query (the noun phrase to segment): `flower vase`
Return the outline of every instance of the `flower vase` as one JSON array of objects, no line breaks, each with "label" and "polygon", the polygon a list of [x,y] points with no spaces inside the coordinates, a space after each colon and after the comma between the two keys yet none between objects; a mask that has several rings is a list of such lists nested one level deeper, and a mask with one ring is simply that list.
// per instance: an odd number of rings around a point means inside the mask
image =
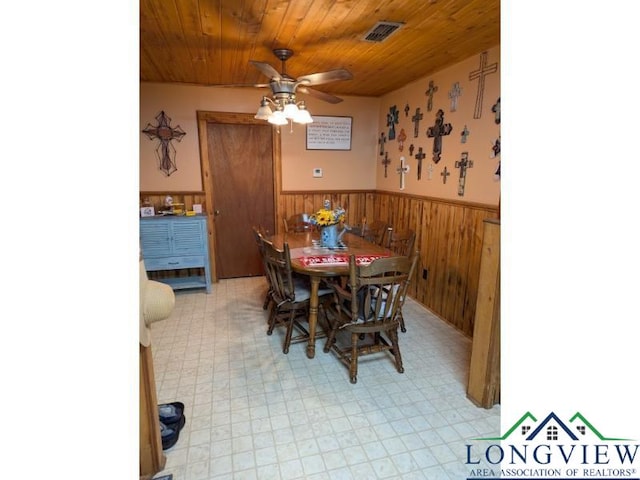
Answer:
[{"label": "flower vase", "polygon": [[325,248],[337,248],[339,245],[338,224],[333,224],[335,225],[323,226],[321,229],[321,246]]}]

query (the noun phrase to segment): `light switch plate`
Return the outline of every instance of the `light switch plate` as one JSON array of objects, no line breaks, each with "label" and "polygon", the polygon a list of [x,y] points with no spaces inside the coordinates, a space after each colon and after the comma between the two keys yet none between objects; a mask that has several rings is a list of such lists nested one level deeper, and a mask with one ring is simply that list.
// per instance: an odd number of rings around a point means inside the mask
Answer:
[{"label": "light switch plate", "polygon": [[313,171],[313,177],[315,178],[319,178],[323,176],[323,173],[322,168],[314,168]]}]

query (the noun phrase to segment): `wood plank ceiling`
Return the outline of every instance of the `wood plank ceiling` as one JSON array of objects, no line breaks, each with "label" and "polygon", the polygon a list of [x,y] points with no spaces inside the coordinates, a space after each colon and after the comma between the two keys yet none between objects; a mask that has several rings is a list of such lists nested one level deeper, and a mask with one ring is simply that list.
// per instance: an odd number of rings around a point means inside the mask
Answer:
[{"label": "wood plank ceiling", "polygon": [[[286,73],[294,77],[346,67],[353,75],[353,79],[329,83],[313,88],[336,95],[379,96],[399,88],[417,79],[436,72],[500,43],[500,0],[149,0],[140,0],[140,81],[151,82],[208,85],[265,84],[270,80],[248,61],[253,60],[268,63],[282,73],[282,64],[271,51],[275,48],[288,48],[294,51],[293,57],[286,62]],[[383,42],[375,43],[362,39],[378,21],[399,22],[404,24]]]}]

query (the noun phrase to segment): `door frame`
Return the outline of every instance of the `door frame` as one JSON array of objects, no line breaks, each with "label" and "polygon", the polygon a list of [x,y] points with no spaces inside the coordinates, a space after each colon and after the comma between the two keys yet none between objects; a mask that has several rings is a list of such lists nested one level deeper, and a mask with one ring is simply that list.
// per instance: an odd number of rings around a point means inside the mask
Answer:
[{"label": "door frame", "polygon": [[[219,279],[217,274],[216,263],[215,226],[213,210],[213,184],[211,180],[213,173],[210,169],[207,137],[208,123],[244,125],[265,125],[265,121],[255,119],[253,114],[226,112],[204,111],[197,111],[197,117],[202,184],[205,195],[207,223],[207,230],[210,264],[212,275],[212,282],[218,283]],[[272,151],[274,187],[273,191],[274,197],[274,225],[277,225],[277,218],[280,218],[278,199],[281,191],[282,180],[281,175],[281,154],[280,129],[272,126]]]}]

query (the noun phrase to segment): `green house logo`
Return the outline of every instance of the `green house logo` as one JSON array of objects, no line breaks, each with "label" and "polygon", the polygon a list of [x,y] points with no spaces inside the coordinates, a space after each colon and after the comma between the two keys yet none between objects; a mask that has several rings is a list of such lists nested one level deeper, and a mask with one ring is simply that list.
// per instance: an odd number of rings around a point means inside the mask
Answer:
[{"label": "green house logo", "polygon": [[550,441],[559,440],[564,437],[576,441],[587,438],[589,433],[601,441],[633,441],[633,439],[610,437],[606,437],[599,432],[580,412],[576,412],[567,423],[563,422],[554,412],[549,413],[545,419],[539,422],[531,412],[527,411],[519,420],[500,437],[491,437],[477,438],[473,440],[503,441],[516,439],[530,441],[538,438],[539,434],[547,437],[543,440]]}]

